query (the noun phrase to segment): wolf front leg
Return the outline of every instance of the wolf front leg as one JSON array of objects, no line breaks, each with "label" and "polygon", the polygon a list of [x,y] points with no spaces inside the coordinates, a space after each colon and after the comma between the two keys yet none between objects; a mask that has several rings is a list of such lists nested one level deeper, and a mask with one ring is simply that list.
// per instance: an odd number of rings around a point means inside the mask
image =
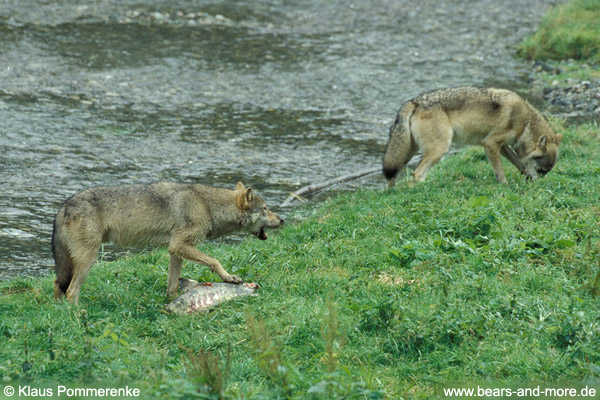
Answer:
[{"label": "wolf front leg", "polygon": [[426,177],[430,168],[440,161],[445,154],[449,151],[453,135],[453,128],[446,113],[438,110],[433,111],[415,112],[412,119],[412,130],[415,141],[423,152],[423,158],[414,172],[414,177],[417,182],[422,182]]},{"label": "wolf front leg", "polygon": [[179,287],[179,281],[181,273],[182,263],[182,259],[174,254],[170,254],[170,260],[168,272],[168,276],[167,295],[169,297],[176,295]]},{"label": "wolf front leg", "polygon": [[209,266],[212,272],[216,273],[224,282],[240,284],[243,283],[242,279],[234,275],[232,275],[226,272],[218,260],[207,255],[197,249],[193,246],[184,242],[178,241],[173,241],[169,246],[168,250],[172,257],[174,256]]},{"label": "wolf front leg", "polygon": [[501,154],[513,164],[522,173],[520,174],[525,174],[526,170],[524,164],[519,160],[518,156],[515,152],[511,147],[507,145],[503,145],[501,149]]},{"label": "wolf front leg", "polygon": [[507,184],[508,182],[505,176],[500,156],[502,144],[497,142],[493,140],[488,140],[489,134],[488,137],[482,141],[482,145],[484,148],[489,161],[495,173],[495,175],[498,181],[503,184]]}]

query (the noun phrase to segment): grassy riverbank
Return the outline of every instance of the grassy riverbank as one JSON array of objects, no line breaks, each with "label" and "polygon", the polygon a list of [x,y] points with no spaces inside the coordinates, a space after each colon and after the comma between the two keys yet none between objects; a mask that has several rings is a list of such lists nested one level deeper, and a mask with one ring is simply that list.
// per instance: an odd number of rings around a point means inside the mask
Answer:
[{"label": "grassy riverbank", "polygon": [[588,81],[600,78],[600,0],[572,0],[568,2],[559,4],[548,11],[541,23],[536,33],[523,41],[518,48],[517,54],[523,57],[534,60],[543,60],[548,63],[537,68],[538,72],[535,76],[547,85],[558,86],[568,86],[574,81]]},{"label": "grassy riverbank", "polygon": [[[232,398],[400,398],[429,398],[443,387],[481,382],[597,383],[600,372],[600,192],[600,142],[598,126],[561,127],[553,122],[565,136],[558,165],[545,178],[529,183],[506,163],[509,186],[499,186],[481,148],[469,149],[436,165],[426,183],[411,187],[403,182],[392,191],[366,190],[340,195],[318,206],[308,219],[289,225],[263,242],[250,238],[239,244],[204,244],[202,249],[221,260],[230,271],[261,285],[260,296],[230,302],[205,315],[178,317],[164,313],[168,253],[163,250],[96,265],[84,286],[79,307],[52,301],[52,277],[9,281],[0,286],[0,384],[90,386],[127,385],[139,388],[144,398],[218,398],[214,391]],[[195,279],[215,280],[207,268],[187,263],[183,276]]]},{"label": "grassy riverbank", "polygon": [[560,4],[550,10],[545,16],[537,32],[522,43],[519,49],[520,54],[531,59],[571,59],[584,60],[594,63],[600,62],[600,0],[572,0],[565,3]]}]

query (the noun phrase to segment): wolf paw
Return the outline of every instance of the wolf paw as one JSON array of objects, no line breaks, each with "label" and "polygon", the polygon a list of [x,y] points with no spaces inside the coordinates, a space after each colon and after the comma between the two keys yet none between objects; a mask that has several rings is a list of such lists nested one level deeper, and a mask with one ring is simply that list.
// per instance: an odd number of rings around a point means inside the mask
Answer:
[{"label": "wolf paw", "polygon": [[225,282],[230,283],[239,284],[243,283],[243,280],[237,276],[235,275],[229,275],[228,277],[223,279]]}]

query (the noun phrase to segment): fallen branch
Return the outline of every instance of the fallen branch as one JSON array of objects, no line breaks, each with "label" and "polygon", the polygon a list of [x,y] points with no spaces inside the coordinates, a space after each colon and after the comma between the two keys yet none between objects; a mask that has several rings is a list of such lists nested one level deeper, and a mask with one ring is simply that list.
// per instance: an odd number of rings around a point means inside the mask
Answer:
[{"label": "fallen branch", "polygon": [[357,179],[381,171],[381,167],[377,167],[337,177],[333,179],[318,183],[306,186],[290,194],[281,205],[281,207],[290,207],[295,199],[302,200],[302,196],[309,195],[324,189],[325,188],[341,183]]},{"label": "fallen branch", "polygon": [[[301,196],[308,196],[337,184],[346,182],[357,179],[383,171],[381,167],[375,167],[369,169],[363,170],[353,173],[347,174],[322,182],[309,185],[302,188],[292,193],[281,203],[280,207],[290,207],[295,200],[303,200]],[[407,163],[407,168],[415,168],[420,162],[422,158],[422,155],[416,155]],[[451,149],[444,157],[444,158],[449,155],[454,154],[459,150],[456,149]]]}]

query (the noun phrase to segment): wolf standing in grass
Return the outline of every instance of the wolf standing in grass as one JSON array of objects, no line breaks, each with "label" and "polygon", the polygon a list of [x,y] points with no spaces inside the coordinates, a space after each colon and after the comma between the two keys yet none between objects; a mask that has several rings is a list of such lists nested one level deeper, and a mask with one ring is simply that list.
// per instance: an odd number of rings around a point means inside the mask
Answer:
[{"label": "wolf standing in grass", "polygon": [[226,272],[219,261],[203,253],[193,246],[206,238],[215,238],[234,231],[247,230],[262,240],[266,240],[265,227],[276,228],[283,224],[283,219],[268,209],[264,201],[241,183],[233,190],[196,184],[181,184],[163,182],[150,185],[131,185],[98,187],[89,189],[75,195],[64,203],[55,216],[52,243],[57,278],[54,284],[54,292],[57,299],[66,294],[67,300],[77,302],[81,287],[97,257],[102,242],[114,242],[121,245],[166,245],[170,254],[167,294],[172,296],[177,292],[183,259],[207,265],[225,282],[242,283],[241,279]]},{"label": "wolf standing in grass", "polygon": [[389,139],[383,160],[383,172],[390,187],[394,185],[398,174],[419,149],[423,151],[423,158],[414,173],[414,178],[420,182],[424,180],[430,168],[438,162],[448,151],[452,143],[460,145],[479,144],[483,146],[499,182],[507,183],[500,156],[504,156],[524,174],[533,180],[551,170],[556,162],[562,135],[556,135],[544,117],[530,104],[515,93],[508,90],[491,88],[462,87],[426,92],[402,105],[390,130]]}]

